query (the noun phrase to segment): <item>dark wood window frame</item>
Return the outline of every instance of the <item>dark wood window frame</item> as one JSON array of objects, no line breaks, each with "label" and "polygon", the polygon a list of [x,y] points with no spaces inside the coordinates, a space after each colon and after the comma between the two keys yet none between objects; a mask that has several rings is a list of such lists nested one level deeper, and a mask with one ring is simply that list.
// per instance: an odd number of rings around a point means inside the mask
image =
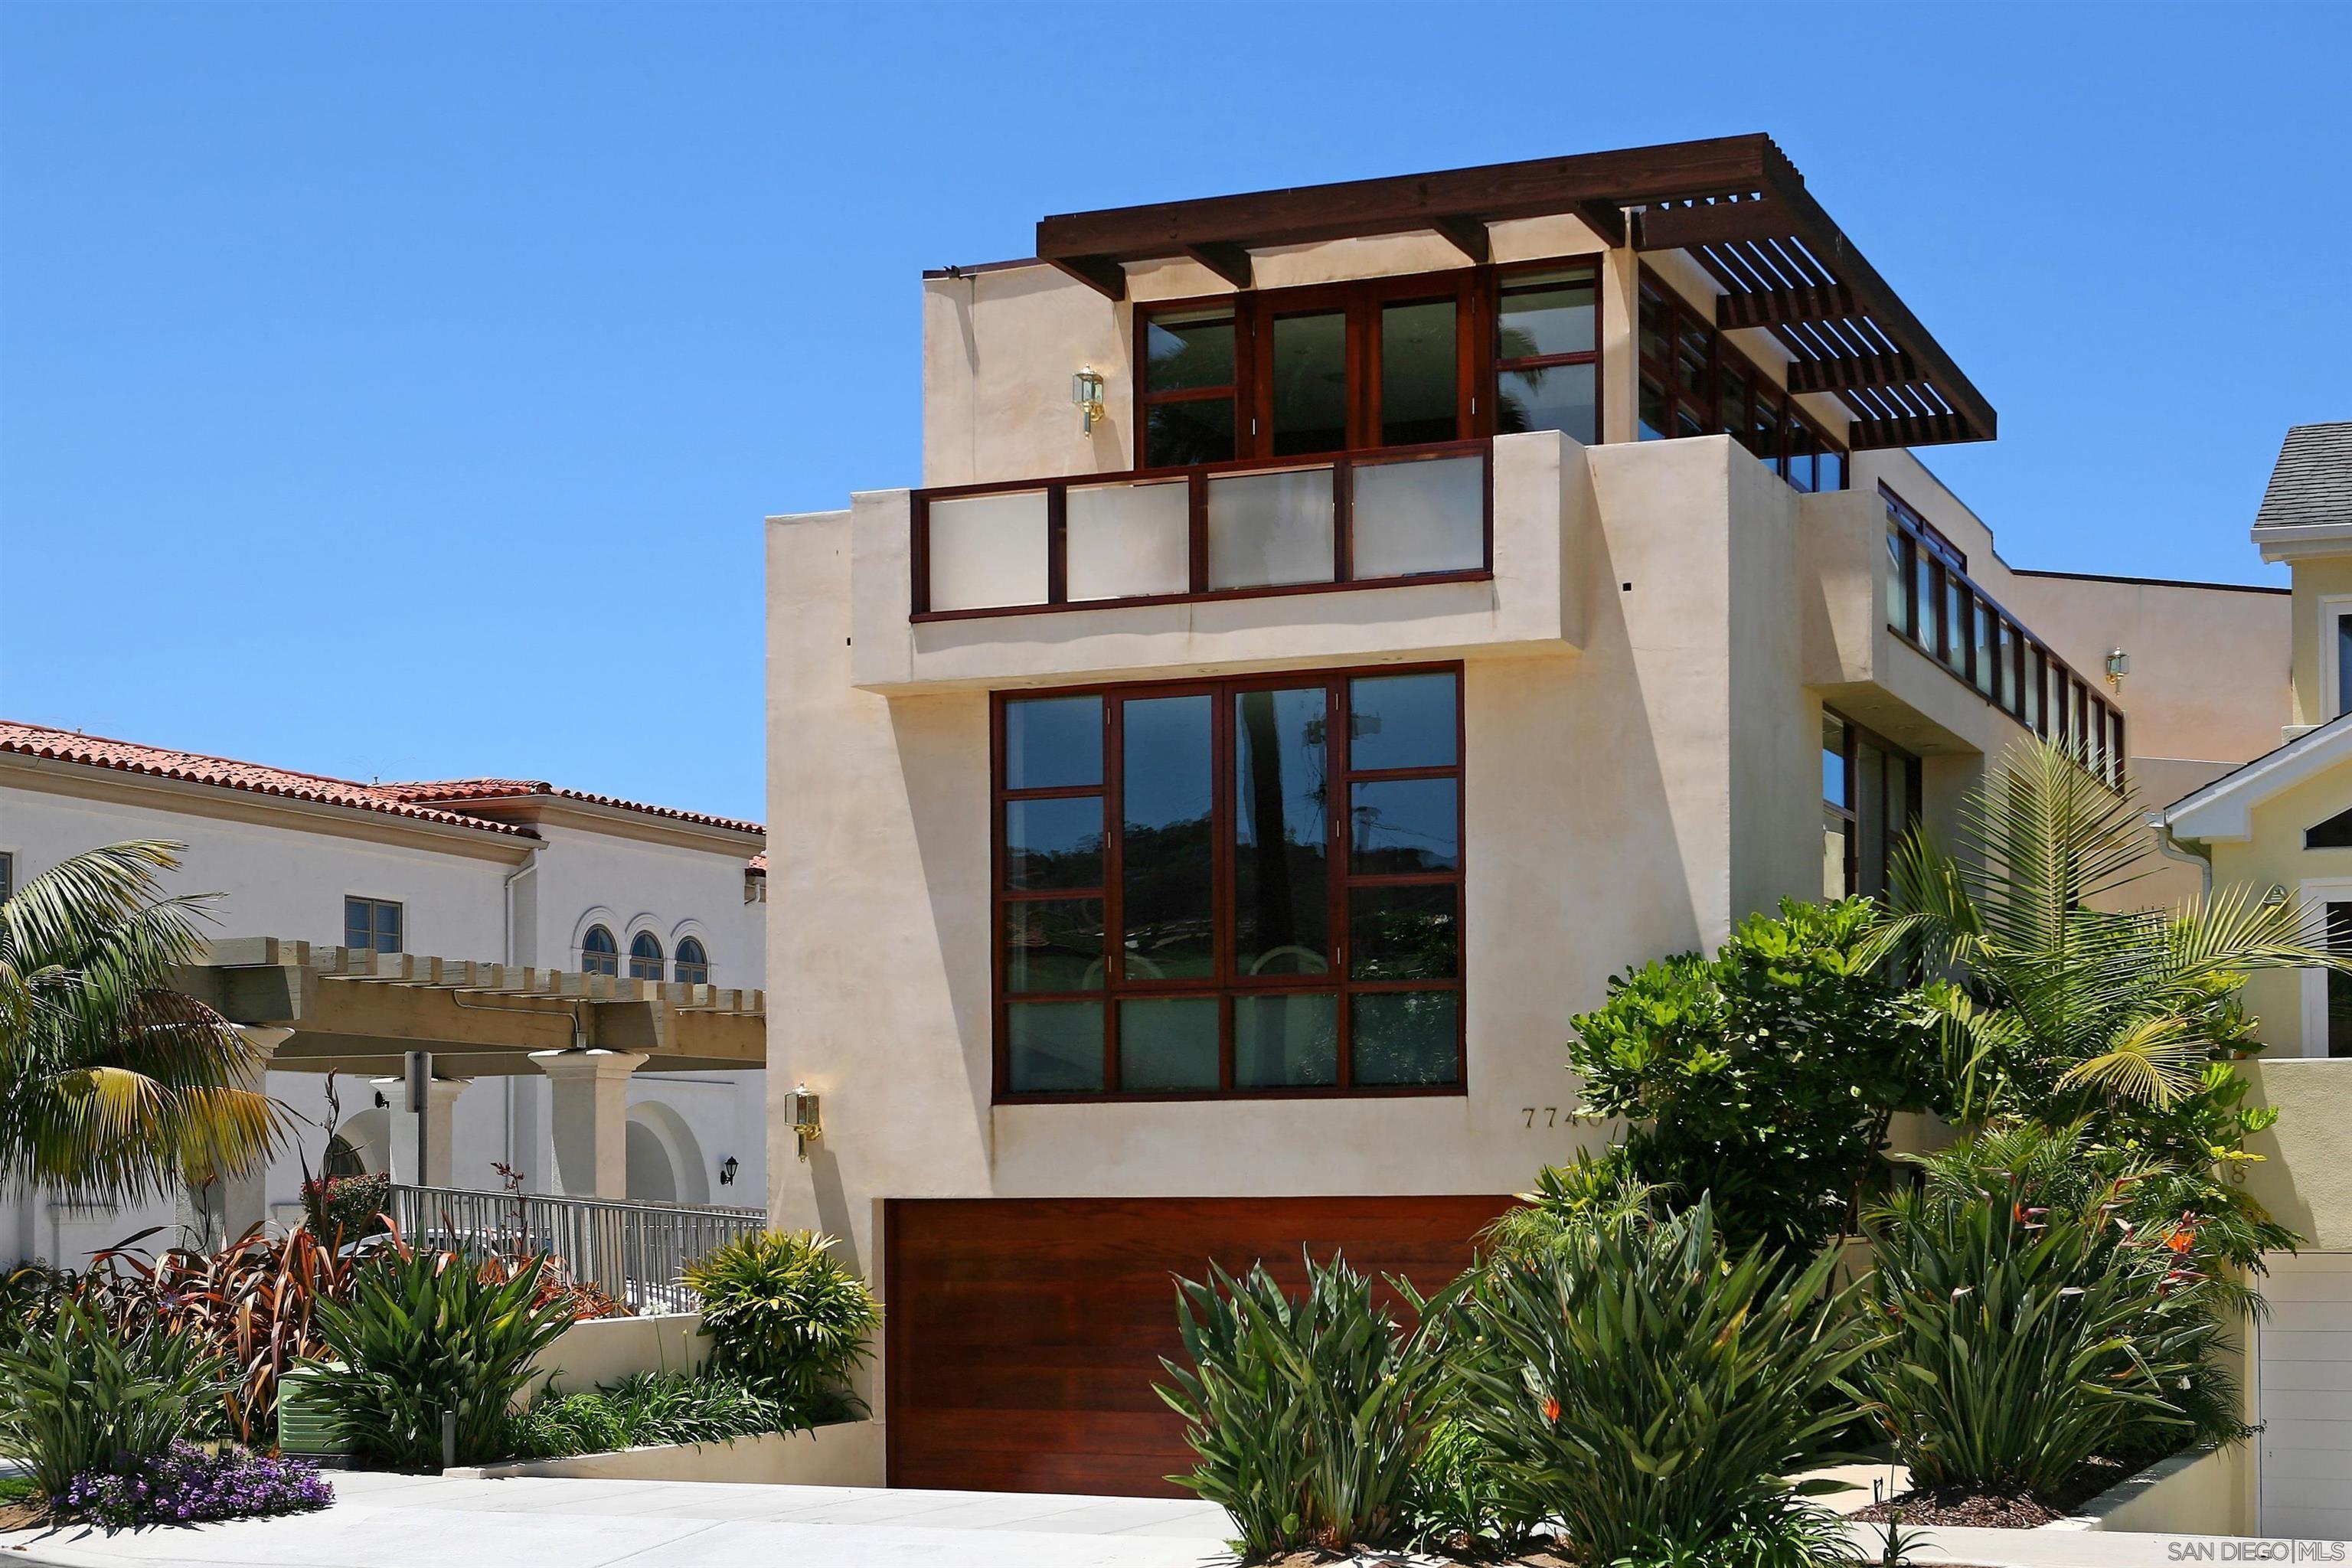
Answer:
[{"label": "dark wood window frame", "polygon": [[[1285,595],[1452,582],[1487,581],[1493,577],[1494,491],[1491,444],[1484,438],[1310,457],[1237,460],[1138,473],[1118,472],[933,488],[911,492],[910,620],[917,623],[1104,608]],[[1480,563],[1474,568],[1372,577],[1356,575],[1353,558],[1353,471],[1363,467],[1472,456],[1482,459]],[[1210,480],[1224,475],[1325,468],[1334,469],[1333,580],[1223,589],[1209,586],[1208,490]],[[1074,601],[1067,596],[1066,505],[1069,489],[1097,485],[1156,481],[1187,483],[1189,583],[1186,592]],[[935,501],[979,495],[1041,491],[1047,500],[1047,601],[1038,604],[937,611],[929,607],[929,508]]]},{"label": "dark wood window frame", "polygon": [[1830,705],[1823,704],[1824,718],[1843,726],[1842,756],[1843,805],[1823,798],[1823,813],[1843,818],[1844,826],[1843,872],[1846,896],[1856,896],[1860,889],[1860,839],[1861,817],[1858,754],[1861,743],[1873,744],[1885,758],[1900,758],[1909,765],[1900,822],[1890,818],[1884,830],[1887,845],[1922,818],[1924,809],[1923,768],[1918,756]]},{"label": "dark wood window frame", "polygon": [[[1797,487],[1801,489],[1844,489],[1851,486],[1851,456],[1845,444],[1803,409],[1781,384],[1727,339],[1706,310],[1691,302],[1646,265],[1640,269],[1633,329],[1637,364],[1636,438],[1641,428],[1643,395],[1654,388],[1665,422],[1663,437],[1727,433],[1790,484],[1790,465],[1798,458],[1829,452],[1840,458],[1837,485]],[[1770,411],[1774,441],[1762,440],[1758,418],[1760,411]],[[1736,376],[1739,389],[1736,403],[1727,397],[1727,377]],[[1692,351],[1697,365],[1685,372],[1685,347]],[[1740,428],[1733,429],[1728,416],[1737,410]],[[1685,419],[1696,428],[1679,428]]]},{"label": "dark wood window frame", "polygon": [[[1149,465],[1147,410],[1157,405],[1230,396],[1234,402],[1236,462],[1276,459],[1267,401],[1276,317],[1337,310],[1348,315],[1348,445],[1331,453],[1286,453],[1283,462],[1382,450],[1381,341],[1384,306],[1454,300],[1458,440],[1493,436],[1499,371],[1601,363],[1599,321],[1602,256],[1583,254],[1293,287],[1135,302],[1131,317],[1135,472],[1139,475],[1186,472],[1190,467]],[[1595,342],[1591,351],[1500,360],[1494,342],[1500,289],[1515,276],[1589,272],[1595,286]],[[1149,384],[1148,328],[1152,317],[1188,315],[1223,308],[1234,311],[1236,377],[1234,386],[1153,391]],[[1595,372],[1595,435],[1605,418],[1605,374]]]},{"label": "dark wood window frame", "polygon": [[[2103,781],[2120,791],[2125,774],[2125,719],[2123,713],[1966,573],[1966,557],[1883,480],[1878,488],[1885,508],[1889,553],[1906,584],[1901,602],[1888,604],[1888,630],[1973,692],[2041,738],[2063,738],[2085,761],[2098,748]],[[1990,615],[1996,629],[1987,643],[1997,660],[2008,649],[2014,664],[1980,672],[1975,617]],[[1927,595],[1936,604],[1933,644],[1924,635],[1921,564],[1925,563]],[[1955,601],[1969,614],[1970,625],[1957,625],[1948,610]]]},{"label": "dark wood window frame", "polygon": [[[1361,873],[1352,870],[1351,797],[1356,783],[1451,777],[1455,783],[1456,854],[1466,862],[1466,765],[1462,664],[1381,664],[1213,679],[1114,683],[993,692],[991,706],[991,915],[993,1100],[1005,1104],[1219,1100],[1462,1096],[1467,1094],[1466,864],[1449,872]],[[1454,761],[1450,766],[1355,771],[1350,763],[1350,723],[1336,721],[1327,727],[1329,970],[1317,973],[1242,976],[1234,968],[1236,939],[1233,695],[1248,691],[1326,687],[1328,715],[1345,721],[1351,679],[1449,673],[1454,691]],[[1129,979],[1113,960],[1122,950],[1123,705],[1128,700],[1212,695],[1213,974],[1200,978]],[[1357,888],[1451,885],[1455,890],[1455,973],[1451,979],[1363,980],[1351,975],[1349,913]],[[1355,1085],[1352,1078],[1352,999],[1357,995],[1419,991],[1456,994],[1454,1079],[1441,1084]],[[1337,1082],[1331,1085],[1245,1088],[1234,1086],[1234,999],[1240,995],[1333,994],[1338,1044]],[[1213,997],[1218,1002],[1220,1087],[1214,1090],[1130,1091],[1119,1089],[1119,1002],[1146,997]],[[1007,886],[1005,824],[1007,802],[1098,795],[1104,811],[1103,880],[1097,887],[1014,889]],[[1104,972],[1099,990],[1007,992],[1006,910],[1013,903],[1090,900],[1103,904]],[[1083,696],[1103,699],[1101,784],[1007,789],[1005,710],[1009,702]],[[1008,1005],[1055,1002],[1099,1003],[1103,1011],[1103,1090],[1016,1092],[1010,1089]]]}]

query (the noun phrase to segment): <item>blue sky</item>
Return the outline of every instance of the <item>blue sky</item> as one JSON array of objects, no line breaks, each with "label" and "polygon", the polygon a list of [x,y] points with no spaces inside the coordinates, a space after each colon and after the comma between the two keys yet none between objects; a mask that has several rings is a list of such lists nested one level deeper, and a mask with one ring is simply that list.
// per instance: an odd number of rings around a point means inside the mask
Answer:
[{"label": "blue sky", "polygon": [[917,479],[919,270],[1027,254],[1041,214],[1760,130],[1777,137],[1828,208],[2000,410],[2000,441],[1924,455],[1994,526],[2013,565],[2266,582],[2245,532],[2285,425],[2352,416],[2346,302],[2352,6],[1986,5],[127,5],[0,4],[0,714],[362,778],[513,773],[710,811],[763,812],[760,519]]}]

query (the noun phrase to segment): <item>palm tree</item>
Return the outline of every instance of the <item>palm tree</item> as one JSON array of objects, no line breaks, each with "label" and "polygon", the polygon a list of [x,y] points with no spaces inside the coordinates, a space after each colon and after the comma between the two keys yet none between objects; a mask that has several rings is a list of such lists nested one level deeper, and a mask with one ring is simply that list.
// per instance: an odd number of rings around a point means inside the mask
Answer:
[{"label": "palm tree", "polygon": [[0,906],[0,1180],[42,1185],[71,1199],[128,1200],[166,1192],[186,1173],[238,1173],[268,1156],[282,1132],[280,1110],[255,1087],[264,1060],[219,1012],[173,987],[173,971],[200,954],[198,924],[217,895],[161,896],[158,876],[177,867],[180,844],[133,840],[79,854],[27,882]]},{"label": "palm tree", "polygon": [[2168,1169],[2193,1189],[2203,1212],[2230,1211],[2252,1225],[2268,1218],[2222,1179],[2255,1158],[2242,1150],[2243,1135],[2268,1124],[2268,1113],[2238,1110],[2245,1087],[2228,1064],[2259,1047],[2239,994],[2254,970],[2347,965],[2315,942],[2309,911],[2242,888],[2225,889],[2169,909],[2127,909],[2128,885],[2147,874],[2147,831],[2130,791],[2113,790],[2059,743],[2021,745],[1962,807],[1959,854],[1947,853],[1919,830],[1895,854],[1894,911],[1875,935],[1872,956],[1907,951],[1931,978],[1914,994],[1943,1035],[1949,1116],[1967,1131],[2028,1120],[2056,1129],[2084,1122],[2095,1144],[2137,1166]]},{"label": "palm tree", "polygon": [[1944,1024],[1954,1063],[1954,1110],[1965,1124],[2003,1109],[2084,1093],[2164,1110],[2198,1088],[2209,1061],[2257,1048],[2237,997],[2248,973],[2260,969],[2340,965],[2344,962],[2313,943],[2309,911],[2232,887],[2169,910],[2099,908],[2147,873],[2147,833],[2131,791],[2110,789],[2059,743],[2044,742],[2016,747],[2001,774],[1970,795],[1960,814],[1961,855],[1947,854],[1922,831],[1906,837],[1894,866],[1895,915],[1878,932],[1876,951],[1915,947],[1931,973],[1958,971],[1964,984],[1931,984],[1921,994]]}]

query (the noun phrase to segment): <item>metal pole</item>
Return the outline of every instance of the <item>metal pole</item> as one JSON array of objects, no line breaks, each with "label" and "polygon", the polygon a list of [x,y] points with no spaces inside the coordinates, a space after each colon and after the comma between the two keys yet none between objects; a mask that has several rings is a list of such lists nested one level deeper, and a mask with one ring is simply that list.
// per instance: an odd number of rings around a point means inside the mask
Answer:
[{"label": "metal pole", "polygon": [[432,1053],[425,1051],[411,1051],[404,1054],[404,1069],[406,1108],[415,1118],[416,1184],[421,1186],[431,1185],[427,1164],[430,1086],[432,1072]]}]

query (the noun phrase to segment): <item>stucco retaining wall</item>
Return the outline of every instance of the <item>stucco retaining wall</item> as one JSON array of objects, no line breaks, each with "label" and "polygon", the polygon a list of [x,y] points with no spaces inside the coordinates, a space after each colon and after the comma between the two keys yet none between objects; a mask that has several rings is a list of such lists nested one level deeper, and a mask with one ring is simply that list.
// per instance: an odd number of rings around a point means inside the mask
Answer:
[{"label": "stucco retaining wall", "polygon": [[712,1342],[701,1333],[698,1312],[583,1321],[565,1330],[539,1359],[535,1374],[518,1397],[525,1405],[551,1382],[564,1393],[583,1392],[638,1373],[679,1373],[696,1371],[708,1361]]},{"label": "stucco retaining wall", "polygon": [[884,1427],[880,1422],[864,1419],[786,1434],[766,1434],[723,1442],[646,1447],[617,1451],[449,1469],[445,1476],[471,1479],[551,1478],[876,1487],[885,1484]]},{"label": "stucco retaining wall", "polygon": [[2083,1506],[2074,1515],[2040,1528],[2044,1531],[2066,1531],[2219,1535],[2240,1535],[2252,1528],[2246,1509],[2248,1446],[2242,1443],[2219,1448],[2198,1449],[2172,1456],[2124,1480]]}]

